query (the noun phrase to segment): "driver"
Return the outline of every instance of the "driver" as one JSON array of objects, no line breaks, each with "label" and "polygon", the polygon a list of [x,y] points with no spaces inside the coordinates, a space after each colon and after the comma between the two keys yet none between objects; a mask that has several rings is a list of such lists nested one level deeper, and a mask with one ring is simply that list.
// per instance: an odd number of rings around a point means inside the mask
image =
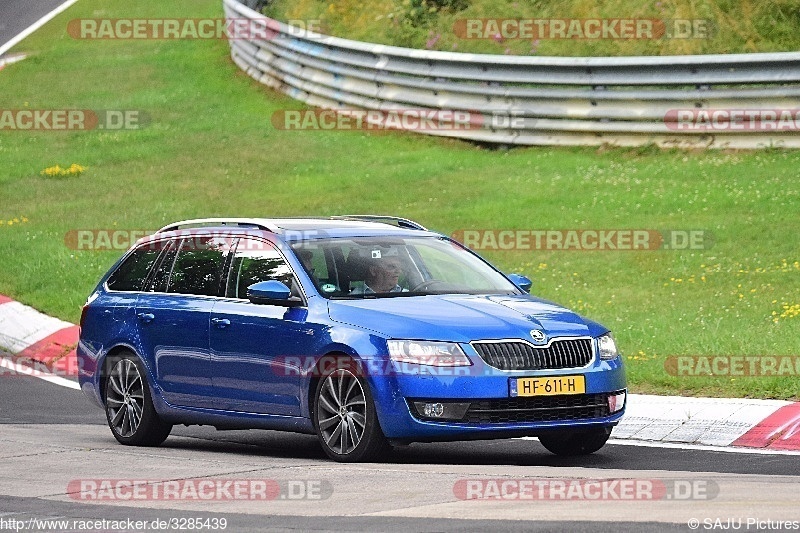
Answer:
[{"label": "driver", "polygon": [[407,292],[407,289],[402,288],[398,283],[399,277],[402,272],[402,264],[400,259],[397,255],[383,256],[370,258],[366,272],[364,286],[354,288],[350,294],[356,295],[382,293]]}]

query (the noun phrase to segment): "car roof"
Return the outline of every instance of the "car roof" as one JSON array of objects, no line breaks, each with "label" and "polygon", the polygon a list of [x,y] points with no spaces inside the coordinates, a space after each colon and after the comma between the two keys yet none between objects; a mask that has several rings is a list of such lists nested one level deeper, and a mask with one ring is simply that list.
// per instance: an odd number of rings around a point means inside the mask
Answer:
[{"label": "car roof", "polygon": [[174,234],[182,235],[199,233],[248,234],[255,232],[264,232],[277,235],[288,241],[311,240],[331,238],[391,236],[389,237],[432,236],[440,236],[440,234],[429,231],[421,225],[413,221],[397,217],[370,215],[350,215],[337,217],[277,218],[218,218],[196,219],[173,223],[161,229],[154,235],[142,240],[162,237],[170,237]]}]

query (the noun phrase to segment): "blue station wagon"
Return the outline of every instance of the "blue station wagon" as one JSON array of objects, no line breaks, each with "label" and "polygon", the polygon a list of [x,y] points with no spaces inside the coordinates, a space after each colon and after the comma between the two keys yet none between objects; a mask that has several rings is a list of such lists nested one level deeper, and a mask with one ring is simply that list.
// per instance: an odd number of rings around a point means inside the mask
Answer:
[{"label": "blue station wagon", "polygon": [[202,424],[224,429],[258,428],[316,434],[325,453],[334,460],[348,462],[378,460],[394,445],[421,442],[536,436],[550,452],[565,455],[591,454],[602,447],[625,411],[626,382],[622,360],[609,329],[556,304],[530,295],[531,281],[521,275],[505,275],[460,243],[406,219],[365,215],[300,219],[203,219],[175,223],[137,242],[100,281],[83,308],[78,353],[80,386],[86,395],[105,410],[112,434],[122,445],[157,446],[167,438],[174,424]]}]

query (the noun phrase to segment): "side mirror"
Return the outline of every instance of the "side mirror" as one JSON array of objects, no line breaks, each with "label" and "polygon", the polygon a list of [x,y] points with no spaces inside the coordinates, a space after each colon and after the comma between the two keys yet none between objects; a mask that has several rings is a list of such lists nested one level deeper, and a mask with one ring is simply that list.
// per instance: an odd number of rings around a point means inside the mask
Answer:
[{"label": "side mirror", "polygon": [[250,301],[255,304],[264,304],[294,307],[302,305],[302,300],[297,297],[293,297],[289,288],[278,280],[270,280],[256,283],[248,287],[247,292],[247,296]]},{"label": "side mirror", "polygon": [[507,276],[515,285],[525,292],[529,293],[532,287],[532,281],[525,276],[518,274],[514,274],[512,273]]}]

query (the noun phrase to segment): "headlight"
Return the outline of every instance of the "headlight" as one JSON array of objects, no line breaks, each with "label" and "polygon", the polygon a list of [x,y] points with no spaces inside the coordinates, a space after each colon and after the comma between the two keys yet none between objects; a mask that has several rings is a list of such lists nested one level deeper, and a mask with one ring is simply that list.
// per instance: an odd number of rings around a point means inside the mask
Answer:
[{"label": "headlight", "polygon": [[447,367],[458,366],[471,366],[471,362],[464,353],[458,344],[445,342],[420,341],[412,340],[387,340],[390,357],[393,361],[432,366],[443,366]]},{"label": "headlight", "polygon": [[606,333],[598,338],[598,344],[600,359],[603,360],[610,360],[615,358],[619,355],[615,341],[611,333]]}]

